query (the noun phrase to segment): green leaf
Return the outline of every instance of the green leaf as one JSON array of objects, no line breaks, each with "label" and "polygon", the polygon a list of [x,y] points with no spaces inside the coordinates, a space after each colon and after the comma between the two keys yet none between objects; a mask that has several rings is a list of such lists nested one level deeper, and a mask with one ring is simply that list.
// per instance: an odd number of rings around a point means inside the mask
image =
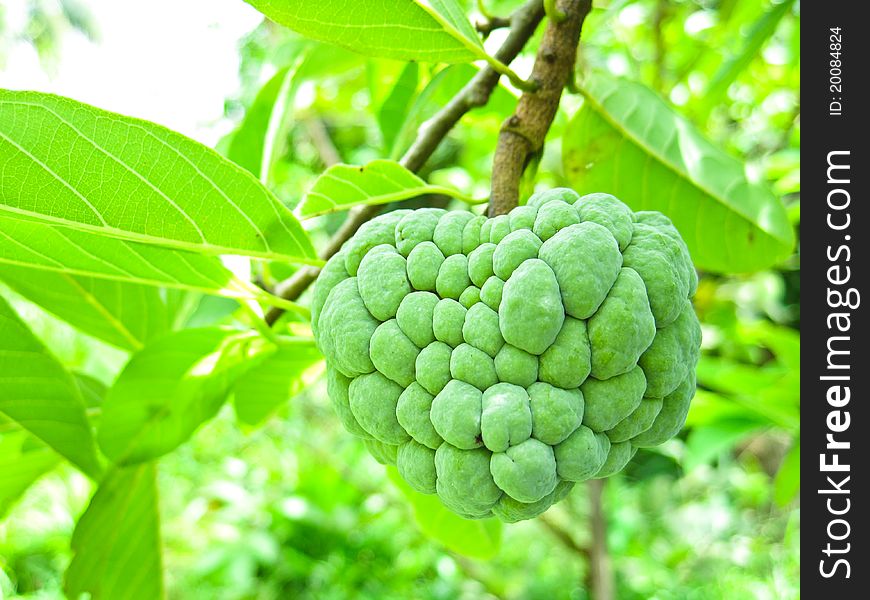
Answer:
[{"label": "green leaf", "polygon": [[177,250],[173,250],[74,230],[69,228],[31,220],[21,220],[0,214],[0,264],[50,271],[70,276],[93,277],[107,280],[197,291],[234,298],[257,300],[269,304],[283,306],[289,310],[297,310],[291,304],[237,278],[223,266],[218,258]]},{"label": "green leaf", "polygon": [[800,332],[788,327],[777,325],[768,321],[760,321],[747,327],[747,332],[749,337],[768,348],[775,356],[778,362],[789,371],[800,373],[800,349],[801,343]]},{"label": "green leaf", "polygon": [[317,262],[309,238],[291,213],[266,189],[248,173],[211,150],[179,134],[152,123],[104,111],[70,99],[42,93],[0,90],[0,167],[5,175],[0,180],[0,211],[127,240],[211,254],[235,254],[294,262]]},{"label": "green leaf", "polygon": [[415,63],[408,63],[401,72],[392,88],[380,107],[377,113],[378,124],[382,135],[385,149],[388,155],[393,147],[406,117],[416,92],[419,81],[419,65]]},{"label": "green leaf", "polygon": [[237,417],[241,422],[251,426],[257,426],[263,423],[277,408],[309,386],[320,376],[323,370],[323,358],[312,340],[296,339],[282,341],[277,352],[240,377],[234,388],[234,406]]},{"label": "green leaf", "polygon": [[73,375],[75,381],[87,409],[101,407],[104,398],[108,387],[100,381],[88,375],[82,373],[74,372]]},{"label": "green leaf", "polygon": [[291,92],[293,78],[297,70],[294,66],[281,68],[259,91],[241,123],[232,136],[227,154],[229,158],[263,181],[263,174],[268,172],[274,153],[274,142],[268,144],[267,140],[270,129],[275,130],[277,126],[270,127],[270,123],[280,123],[293,96]]},{"label": "green leaf", "polygon": [[21,295],[84,332],[125,350],[137,350],[150,339],[168,330],[170,326],[170,317],[166,304],[157,288],[121,282],[74,276],[58,272],[40,271],[29,268],[0,264],[0,279]]},{"label": "green leaf", "polygon": [[783,17],[790,12],[795,0],[783,0],[762,13],[760,17],[749,27],[744,39],[741,49],[722,64],[712,78],[706,89],[702,98],[703,104],[708,110],[720,101],[730,86],[759,53],[766,43],[773,35]]},{"label": "green leaf", "polygon": [[704,355],[700,358],[697,368],[698,381],[706,387],[729,393],[753,395],[759,390],[778,384],[786,372],[782,369],[775,367],[761,368],[755,365],[748,365],[724,358]]},{"label": "green leaf", "polygon": [[417,492],[408,485],[394,467],[387,467],[388,476],[393,483],[411,503],[415,521],[424,534],[451,550],[469,557],[485,560],[490,559],[497,555],[501,547],[502,531],[501,522],[496,519],[467,520],[448,510],[435,495],[427,495]]},{"label": "green leaf", "polygon": [[650,89],[638,83],[597,74],[584,83],[584,105],[568,126],[562,143],[565,174],[579,193],[606,192],[614,194],[636,210],[658,210],[669,216],[682,234],[698,267],[717,272],[754,271],[770,267],[789,255],[794,245],[794,235],[782,203],[765,188],[750,181],[742,164],[709,142],[686,120],[674,111]]},{"label": "green leaf", "polygon": [[395,161],[379,159],[362,166],[341,164],[331,167],[318,177],[310,191],[306,195],[299,209],[299,213],[302,218],[309,218],[361,205],[385,204],[409,199],[425,194],[443,194],[471,203],[475,201],[449,188],[430,185]]},{"label": "green leaf", "polygon": [[485,58],[485,53],[476,32],[466,17],[457,0],[387,0],[376,2],[360,2],[352,0],[331,0],[327,2],[314,2],[303,0],[246,0],[272,20],[310,38],[334,44],[369,56],[410,61],[451,63],[468,62]]},{"label": "green leaf", "polygon": [[4,415],[44,442],[91,477],[97,478],[102,470],[97,456],[91,428],[79,390],[73,378],[36,338],[4,299],[0,296],[0,414]]},{"label": "green leaf", "polygon": [[731,401],[742,408],[744,414],[762,418],[790,432],[800,432],[800,375],[778,366],[759,367],[755,365],[747,365],[719,357],[702,356],[697,366],[698,382],[708,388],[728,394]]},{"label": "green leaf", "polygon": [[13,423],[0,416],[0,519],[2,519],[18,498],[35,482],[60,462],[60,457],[48,447],[30,434],[17,428]]},{"label": "green leaf", "polygon": [[71,544],[74,555],[66,573],[64,590],[69,598],[77,598],[82,594],[87,594],[94,600],[160,600],[164,597],[159,514],[155,463],[148,463],[134,467],[114,469],[105,477],[76,526]]},{"label": "green leaf", "polygon": [[693,428],[687,439],[685,464],[687,471],[709,462],[725,452],[730,450],[740,441],[744,439],[750,434],[765,427],[764,423],[751,418],[734,418],[719,420],[708,425]]},{"label": "green leaf", "polygon": [[274,351],[274,346],[254,332],[242,332],[219,328],[186,329],[161,337],[133,356],[108,392],[103,404],[102,416],[97,439],[104,454],[117,463],[129,464],[151,460],[169,452],[187,440],[199,426],[217,414],[236,379]]},{"label": "green leaf", "polygon": [[800,490],[800,440],[798,439],[791,448],[785,457],[774,479],[774,499],[780,506],[784,506],[797,496]]}]

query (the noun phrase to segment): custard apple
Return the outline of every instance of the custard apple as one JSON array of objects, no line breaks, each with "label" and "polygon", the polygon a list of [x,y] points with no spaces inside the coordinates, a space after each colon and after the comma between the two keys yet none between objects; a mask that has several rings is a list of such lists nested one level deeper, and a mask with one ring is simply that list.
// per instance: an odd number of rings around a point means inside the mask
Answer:
[{"label": "custard apple", "polygon": [[429,208],[392,211],[365,224],[325,266],[314,288],[312,311],[314,334],[327,362],[328,393],[345,428],[364,440],[377,461],[396,465],[401,476],[418,492],[437,495],[447,508],[469,519],[495,516],[509,523],[537,516],[568,493],[575,482],[606,477],[622,469],[638,448],[659,445],[681,430],[695,389],[695,367],[699,356],[700,328],[690,300],[698,281],[686,245],[668,218],[657,212],[633,212],[614,196],[600,193],[580,197],[570,189],[560,188],[538,193],[510,213],[490,219],[467,212]]}]

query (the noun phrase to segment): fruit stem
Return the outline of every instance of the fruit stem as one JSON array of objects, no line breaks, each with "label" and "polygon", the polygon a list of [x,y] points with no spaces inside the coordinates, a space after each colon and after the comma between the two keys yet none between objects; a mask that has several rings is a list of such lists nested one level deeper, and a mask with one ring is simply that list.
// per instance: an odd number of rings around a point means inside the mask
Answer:
[{"label": "fruit stem", "polygon": [[548,21],[542,42],[538,50],[531,77],[538,85],[537,91],[524,93],[519,100],[514,114],[503,123],[500,133],[493,163],[490,203],[488,213],[491,217],[507,213],[519,204],[519,189],[522,176],[531,159],[542,150],[546,136],[558,110],[562,92],[572,77],[583,23],[591,8],[592,0],[556,0],[546,3],[552,14],[559,13],[565,18],[552,18]]}]

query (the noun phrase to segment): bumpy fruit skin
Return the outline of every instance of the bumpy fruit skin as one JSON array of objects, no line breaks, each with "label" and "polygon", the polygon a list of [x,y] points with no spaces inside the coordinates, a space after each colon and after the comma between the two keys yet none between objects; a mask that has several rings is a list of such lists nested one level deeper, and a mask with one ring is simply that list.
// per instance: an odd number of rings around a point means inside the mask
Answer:
[{"label": "bumpy fruit skin", "polygon": [[437,494],[446,507],[467,518],[497,517],[507,523],[533,518],[563,498],[577,481],[610,476],[623,468],[638,449],[659,445],[679,433],[694,393],[701,332],[691,301],[698,279],[685,244],[668,218],[657,212],[633,212],[613,195],[597,193],[581,197],[569,188],[559,188],[534,194],[527,204],[494,219],[437,209],[394,211],[370,221],[327,263],[315,286],[312,305],[313,331],[327,362],[328,392],[344,427],[363,440],[378,462],[396,465],[403,478],[420,493]]}]

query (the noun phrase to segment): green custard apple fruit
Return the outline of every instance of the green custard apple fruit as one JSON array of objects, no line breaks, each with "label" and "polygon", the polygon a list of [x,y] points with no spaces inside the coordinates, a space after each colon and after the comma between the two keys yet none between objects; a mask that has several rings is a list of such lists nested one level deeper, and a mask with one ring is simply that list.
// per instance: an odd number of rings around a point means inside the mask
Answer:
[{"label": "green custard apple fruit", "polygon": [[698,281],[686,245],[668,218],[658,212],[633,212],[614,196],[599,193],[580,197],[571,189],[559,188],[536,194],[509,214],[490,219],[467,212],[427,208],[389,212],[365,224],[325,266],[315,286],[312,310],[315,338],[327,361],[328,392],[339,418],[351,433],[363,438],[377,461],[396,465],[401,476],[418,492],[437,495],[449,509],[467,518],[497,517],[510,522],[533,518],[564,497],[576,482],[610,476],[623,468],[639,448],[657,446],[675,435],[683,425],[695,387],[695,367],[699,356],[700,328],[690,300]]}]

